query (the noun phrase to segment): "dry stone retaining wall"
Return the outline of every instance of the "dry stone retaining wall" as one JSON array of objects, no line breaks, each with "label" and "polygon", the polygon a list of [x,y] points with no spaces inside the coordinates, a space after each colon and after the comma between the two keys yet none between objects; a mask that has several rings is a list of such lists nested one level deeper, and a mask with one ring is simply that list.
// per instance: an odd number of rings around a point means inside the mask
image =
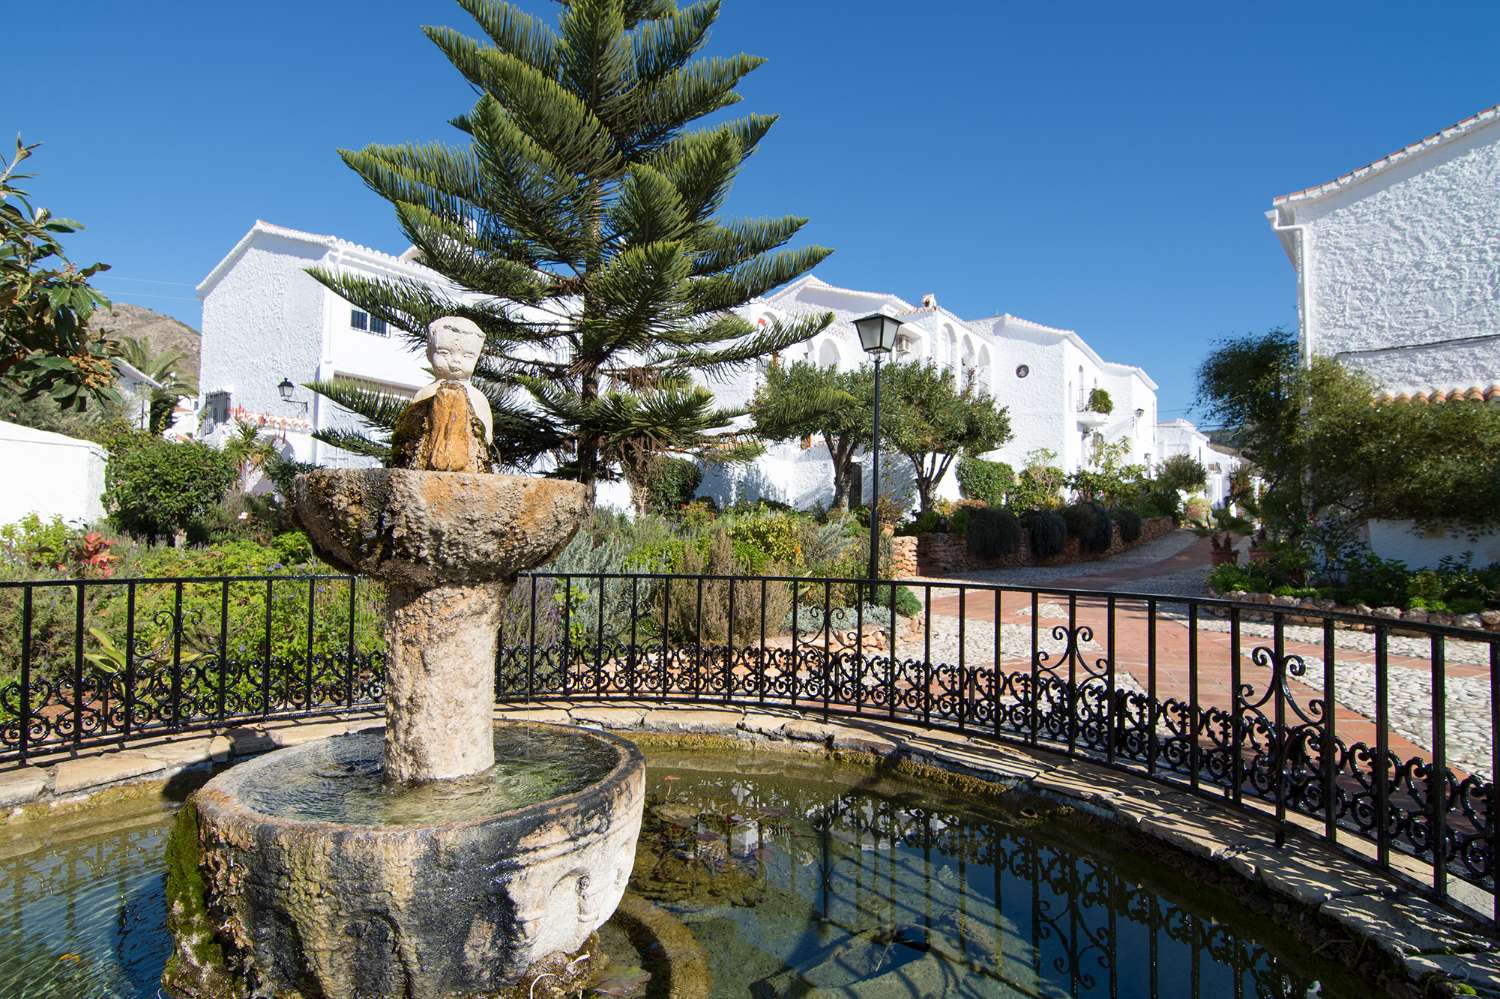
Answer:
[{"label": "dry stone retaining wall", "polygon": [[1029,535],[1023,531],[1019,550],[1011,555],[989,558],[975,556],[968,551],[966,537],[957,534],[935,533],[893,538],[892,561],[895,579],[922,576],[939,576],[952,573],[1036,566],[1058,566],[1106,559],[1142,544],[1159,539],[1176,528],[1171,517],[1155,517],[1143,520],[1141,537],[1135,542],[1128,543],[1122,538],[1117,524],[1112,524],[1112,539],[1109,548],[1101,553],[1082,552],[1079,539],[1068,538],[1064,554],[1048,559],[1036,559],[1031,552]]}]

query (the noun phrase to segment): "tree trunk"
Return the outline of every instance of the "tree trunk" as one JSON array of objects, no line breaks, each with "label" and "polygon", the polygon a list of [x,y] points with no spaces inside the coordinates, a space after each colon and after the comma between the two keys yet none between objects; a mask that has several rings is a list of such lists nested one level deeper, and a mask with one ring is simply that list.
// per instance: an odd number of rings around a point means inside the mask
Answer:
[{"label": "tree trunk", "polygon": [[851,484],[851,469],[852,447],[845,446],[825,434],[824,441],[833,464],[834,473],[832,510],[847,511],[849,504],[849,495]]}]

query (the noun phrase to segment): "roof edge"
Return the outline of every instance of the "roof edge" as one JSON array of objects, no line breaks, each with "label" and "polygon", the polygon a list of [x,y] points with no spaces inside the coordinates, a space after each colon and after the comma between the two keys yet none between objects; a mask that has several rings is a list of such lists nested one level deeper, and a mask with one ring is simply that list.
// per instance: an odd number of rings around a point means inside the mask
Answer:
[{"label": "roof edge", "polygon": [[1500,103],[1482,110],[1423,138],[1398,149],[1377,160],[1341,175],[1325,183],[1309,187],[1273,198],[1272,207],[1315,200],[1382,173],[1407,160],[1467,135],[1482,127],[1500,120]]}]

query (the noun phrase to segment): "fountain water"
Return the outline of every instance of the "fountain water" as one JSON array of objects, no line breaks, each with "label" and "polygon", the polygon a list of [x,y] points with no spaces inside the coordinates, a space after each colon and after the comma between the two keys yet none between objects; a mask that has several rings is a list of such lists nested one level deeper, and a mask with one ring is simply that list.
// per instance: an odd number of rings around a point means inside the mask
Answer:
[{"label": "fountain water", "polygon": [[429,338],[429,357],[443,381],[419,396],[398,427],[397,454],[421,467],[312,471],[294,484],[294,507],[320,555],[336,566],[381,580],[387,587],[385,736],[346,736],[272,753],[217,776],[194,796],[184,822],[195,825],[196,871],[203,900],[172,898],[177,953],[163,980],[174,994],[208,996],[250,986],[273,995],[434,997],[500,995],[545,973],[554,989],[587,972],[589,962],[577,959],[624,894],[634,855],[644,800],[644,762],[635,747],[609,735],[553,726],[492,723],[493,673],[501,606],[518,572],[545,562],[568,542],[586,512],[586,491],[577,483],[490,474],[475,468],[489,416],[465,384],[478,346],[461,320],[439,320]]}]

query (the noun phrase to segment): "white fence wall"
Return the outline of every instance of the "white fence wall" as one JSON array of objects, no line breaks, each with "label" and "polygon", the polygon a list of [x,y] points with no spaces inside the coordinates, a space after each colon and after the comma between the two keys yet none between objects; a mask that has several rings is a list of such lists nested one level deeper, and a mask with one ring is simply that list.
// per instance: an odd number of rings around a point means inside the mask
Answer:
[{"label": "white fence wall", "polygon": [[58,516],[71,523],[91,523],[103,517],[102,497],[107,452],[95,443],[0,421],[0,515],[0,524],[13,523],[29,513],[36,513],[45,519]]}]

